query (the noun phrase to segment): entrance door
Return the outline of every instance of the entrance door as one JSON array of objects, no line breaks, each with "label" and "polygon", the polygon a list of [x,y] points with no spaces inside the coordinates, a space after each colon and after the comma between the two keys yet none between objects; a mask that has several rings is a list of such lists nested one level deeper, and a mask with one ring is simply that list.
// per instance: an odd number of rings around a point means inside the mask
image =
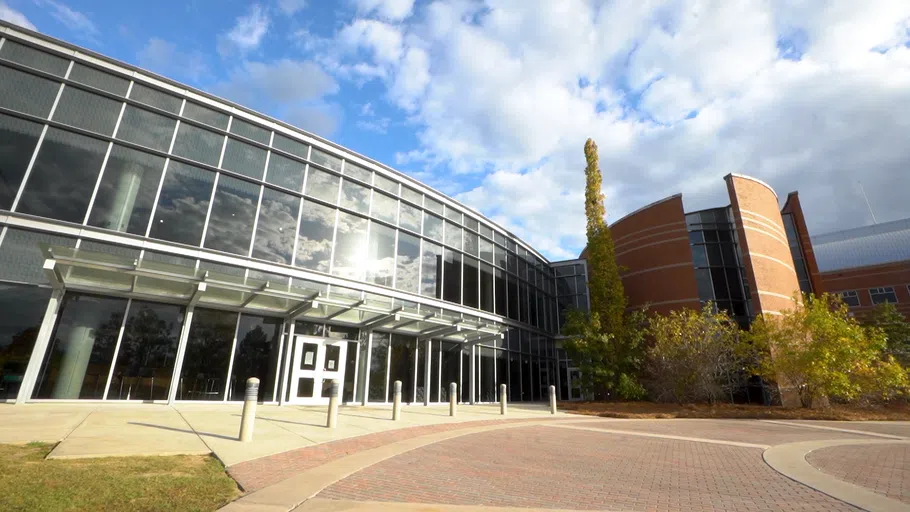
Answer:
[{"label": "entrance door", "polygon": [[291,386],[289,404],[319,405],[328,403],[332,380],[338,380],[339,386],[343,386],[347,346],[347,341],[318,338],[303,336],[297,336],[295,340],[295,348],[292,363],[292,377],[290,382]]}]

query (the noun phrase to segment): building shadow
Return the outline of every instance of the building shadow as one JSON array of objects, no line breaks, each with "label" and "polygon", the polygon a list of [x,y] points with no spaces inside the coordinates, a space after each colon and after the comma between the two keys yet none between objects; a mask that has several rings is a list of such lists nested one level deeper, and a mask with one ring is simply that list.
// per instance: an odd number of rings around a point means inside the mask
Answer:
[{"label": "building shadow", "polygon": [[139,422],[127,422],[128,424],[154,428],[176,432],[187,433],[196,435],[235,441],[239,440],[235,437],[225,436],[223,435],[205,432],[196,431],[189,429],[184,429],[151,424]]}]

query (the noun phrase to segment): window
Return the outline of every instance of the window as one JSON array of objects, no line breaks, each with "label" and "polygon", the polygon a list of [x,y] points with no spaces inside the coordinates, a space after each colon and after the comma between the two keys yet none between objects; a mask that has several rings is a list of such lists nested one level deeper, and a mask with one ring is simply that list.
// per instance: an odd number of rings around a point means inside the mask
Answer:
[{"label": "window", "polygon": [[425,241],[424,240],[421,259],[421,282],[420,291],[421,295],[437,298],[442,298],[442,257],[443,251],[441,246]]},{"label": "window", "polygon": [[340,205],[353,210],[358,213],[369,214],[370,196],[370,189],[362,186],[345,178],[342,184],[341,198]]},{"label": "window", "polygon": [[839,294],[842,301],[846,304],[851,307],[856,307],[860,306],[860,302],[857,291],[850,290],[848,291],[843,291]]},{"label": "window", "polygon": [[484,263],[480,263],[480,308],[489,312],[494,312],[494,280],[493,267]]},{"label": "window", "polygon": [[266,174],[266,182],[289,189],[297,192],[301,192],[303,187],[305,170],[305,164],[296,161],[280,155],[276,153],[272,153],[269,158],[268,170]]},{"label": "window", "polygon": [[427,210],[435,213],[441,215],[443,214],[443,204],[436,200],[430,197],[424,197],[424,208]]},{"label": "window", "polygon": [[258,142],[262,144],[268,145],[271,137],[271,132],[263,128],[242,120],[235,116],[231,123],[230,133],[242,136]]},{"label": "window", "polygon": [[174,143],[173,154],[212,166],[218,165],[225,136],[185,123],[181,123]]},{"label": "window", "polygon": [[60,85],[56,82],[0,65],[0,106],[43,118],[47,118],[59,89]]},{"label": "window", "polygon": [[437,242],[443,242],[443,221],[440,217],[424,212],[423,235]]},{"label": "window", "polygon": [[371,213],[373,217],[385,221],[394,225],[397,221],[398,203],[397,199],[377,191],[373,192]]},{"label": "window", "polygon": [[229,170],[257,179],[262,179],[266,160],[266,151],[262,149],[233,138],[228,138],[223,157],[222,168]]},{"label": "window", "polygon": [[478,256],[478,235],[474,233],[468,231],[464,231],[464,251],[469,254],[473,256]]},{"label": "window", "polygon": [[367,184],[372,184],[372,171],[370,171],[352,163],[346,160],[344,168],[344,174]]},{"label": "window", "polygon": [[74,239],[39,232],[8,228],[0,248],[0,280],[16,281],[35,284],[50,284],[42,269],[42,265],[46,257],[38,244],[43,244],[54,246],[75,247]]},{"label": "window", "polygon": [[185,312],[182,306],[153,303],[134,300],[130,306],[107,397],[112,400],[167,400],[177,351],[180,332],[184,319]]},{"label": "window", "polygon": [[462,214],[460,211],[456,210],[452,207],[446,206],[445,211],[445,218],[456,223],[461,224],[462,222]]},{"label": "window", "polygon": [[275,379],[277,375],[278,365],[278,348],[280,341],[282,319],[241,314],[237,334],[237,340],[228,395],[228,399],[237,401],[244,400],[247,378],[256,377],[260,379],[258,401],[270,401],[274,400]]},{"label": "window", "polygon": [[112,135],[121,109],[121,103],[102,96],[86,92],[75,87],[65,87],[53,115],[53,120],[69,125],[105,135]]},{"label": "window", "polygon": [[102,399],[127,302],[126,299],[96,296],[69,292],[64,297],[60,311],[32,397],[38,399]]},{"label": "window", "polygon": [[398,217],[399,226],[417,233],[421,233],[421,211],[418,209],[402,201],[399,205],[399,219]]},{"label": "window", "polygon": [[247,255],[249,251],[252,232],[261,186],[222,174],[219,179],[208,223],[204,247],[241,255]]},{"label": "window", "polygon": [[379,189],[394,195],[398,195],[399,189],[399,183],[382,175],[378,174],[374,174],[374,186]]},{"label": "window", "polygon": [[46,134],[17,208],[19,212],[53,218],[60,220],[82,224],[108,144],[99,140],[54,128],[50,128]]},{"label": "window", "polygon": [[308,158],[309,146],[298,141],[289,138],[280,134],[275,133],[272,145],[272,147],[304,159]]},{"label": "window", "polygon": [[414,403],[414,396],[415,352],[417,341],[415,337],[392,334],[389,366],[390,372],[388,390],[388,402],[394,401],[394,381],[402,381],[402,395],[401,399],[403,403]]},{"label": "window", "polygon": [[49,288],[0,283],[0,346],[0,399],[15,399],[17,395],[26,370],[39,329],[47,307],[51,292]]},{"label": "window", "polygon": [[378,402],[382,402],[386,400],[386,383],[388,354],[390,342],[390,334],[377,332],[373,332],[371,336],[372,340],[372,345],[370,359],[369,384],[368,397],[369,401]]},{"label": "window", "polygon": [[475,258],[465,257],[463,269],[463,301],[464,305],[475,308],[479,308],[479,277],[478,262]]},{"label": "window", "polygon": [[165,152],[169,149],[176,123],[173,119],[128,104],[125,111],[116,135],[120,139],[138,144]]},{"label": "window", "polygon": [[313,202],[304,201],[301,215],[296,253],[295,265],[312,270],[328,273],[331,259],[336,210]]},{"label": "window", "polygon": [[494,245],[490,242],[483,238],[479,238],[479,255],[481,259],[489,263],[494,263]]},{"label": "window", "polygon": [[175,161],[171,161],[168,166],[150,233],[150,237],[196,246],[200,244],[204,225],[215,179],[215,173]]},{"label": "window", "polygon": [[316,198],[334,205],[337,204],[340,178],[332,174],[310,167],[308,173],[306,183],[306,195]]},{"label": "window", "polygon": [[177,400],[187,400],[220,401],[224,399],[228,369],[237,323],[237,313],[199,308],[195,308],[187,340],[183,364],[177,389]]},{"label": "window", "polygon": [[146,234],[152,209],[165,162],[164,158],[139,151],[115,145],[110,154],[104,170],[89,220],[90,225],[108,229],[140,235]]},{"label": "window", "polygon": [[0,49],[0,58],[14,62],[55,75],[62,77],[65,75],[70,61],[66,59],[33,48],[7,39]]},{"label": "window", "polygon": [[446,249],[444,254],[443,293],[443,299],[450,302],[461,303],[461,294],[462,254]]},{"label": "window", "polygon": [[497,315],[506,316],[508,312],[507,307],[507,293],[506,276],[505,272],[499,269],[495,269],[495,312]]},{"label": "window", "polygon": [[290,264],[292,260],[298,214],[301,198],[266,187],[263,192],[252,257],[258,258],[284,264]]},{"label": "window", "polygon": [[366,277],[367,281],[377,284],[391,287],[393,283],[393,277],[396,264],[395,259],[395,229],[373,223],[370,228],[368,251],[368,259],[366,263],[367,273]]},{"label": "window", "polygon": [[185,105],[182,116],[223,130],[227,128],[229,116],[223,113],[188,101]]},{"label": "window", "polygon": [[517,278],[509,274],[508,279],[508,317],[517,321],[521,316],[521,306],[524,302],[519,300],[519,287]]},{"label": "window", "polygon": [[340,276],[353,279],[363,279],[367,237],[367,219],[343,212],[339,212],[335,248],[333,256],[333,273]]},{"label": "window", "polygon": [[397,264],[395,286],[397,289],[414,293],[418,293],[419,283],[420,249],[420,238],[403,232],[399,232],[398,237]]},{"label": "window", "polygon": [[421,193],[414,190],[406,186],[402,185],[401,190],[401,197],[419,206],[422,205],[423,200],[423,196]]},{"label": "window", "polygon": [[146,86],[137,82],[133,86],[130,93],[130,99],[149,105],[174,114],[178,114],[183,100],[176,97]]},{"label": "window", "polygon": [[341,159],[339,158],[324,152],[314,147],[311,150],[310,161],[329,169],[340,173],[342,165]]},{"label": "window", "polygon": [[457,226],[449,222],[445,222],[445,244],[458,249],[462,249],[462,233],[463,229],[459,226]]},{"label": "window", "polygon": [[[21,182],[32,156],[42,129],[41,125],[0,114],[0,162],[4,162],[0,167],[0,209],[10,209],[20,186]],[[0,74],[0,88],[3,83],[3,78]],[[4,96],[0,89],[0,99]]]},{"label": "window", "polygon": [[881,287],[877,288],[871,288],[869,291],[872,302],[875,305],[883,303],[897,303],[898,301],[895,293],[893,287]]}]

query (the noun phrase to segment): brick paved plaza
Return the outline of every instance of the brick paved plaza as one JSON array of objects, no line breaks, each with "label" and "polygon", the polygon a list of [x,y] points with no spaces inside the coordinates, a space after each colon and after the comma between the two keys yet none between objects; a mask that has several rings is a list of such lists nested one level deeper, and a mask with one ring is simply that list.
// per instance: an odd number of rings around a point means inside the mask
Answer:
[{"label": "brick paved plaza", "polygon": [[784,422],[749,420],[622,420],[563,416],[512,421],[483,421],[415,427],[332,442],[241,463],[230,468],[231,474],[251,493],[229,506],[229,510],[367,511],[406,510],[462,511],[531,509],[637,511],[778,511],[910,510],[910,423]]}]

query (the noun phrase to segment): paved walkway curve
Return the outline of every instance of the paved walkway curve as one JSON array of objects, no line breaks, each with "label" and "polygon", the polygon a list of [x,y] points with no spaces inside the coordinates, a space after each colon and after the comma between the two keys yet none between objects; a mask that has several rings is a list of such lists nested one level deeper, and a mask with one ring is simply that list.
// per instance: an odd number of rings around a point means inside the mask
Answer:
[{"label": "paved walkway curve", "polygon": [[875,492],[869,489],[842,480],[818,470],[806,460],[806,456],[813,451],[831,447],[849,445],[910,444],[910,440],[843,439],[839,440],[824,440],[790,443],[771,447],[763,453],[763,458],[767,464],[783,475],[837,499],[864,510],[875,511],[910,511],[910,505]]},{"label": "paved walkway curve", "polygon": [[[621,439],[708,446],[725,444],[729,449],[754,450],[758,464],[785,477],[781,482],[793,481],[805,491],[832,501],[823,511],[837,506],[874,511],[910,511],[910,505],[826,474],[812,466],[805,458],[808,453],[828,447],[850,445],[910,444],[908,437],[824,426],[816,426],[799,423],[746,420],[658,420],[653,423],[636,420],[621,420],[579,416],[506,422],[474,422],[450,427],[443,431],[429,431],[417,428],[411,429],[413,436],[387,438],[382,445],[366,443],[357,451],[336,452],[332,458],[315,461],[286,479],[247,495],[221,509],[232,512],[282,512],[294,510],[312,512],[385,510],[473,512],[477,511],[500,512],[526,510],[509,506],[485,506],[452,503],[435,503],[432,495],[422,503],[408,503],[384,491],[381,484],[375,493],[346,498],[344,492],[332,492],[341,482],[354,482],[372,472],[373,478],[399,456],[413,452],[411,464],[422,456],[416,450],[445,445],[446,441],[476,434],[516,431],[520,429],[575,430],[580,435],[603,435]],[[776,424],[788,434],[768,442],[774,446],[747,442],[736,437],[749,430],[766,434],[761,424]],[[680,434],[690,427],[701,436],[676,435],[677,426]],[[727,430],[727,439],[717,439],[719,425]],[[820,439],[808,440],[807,432],[815,432]],[[559,507],[559,503],[548,500],[547,505]],[[395,489],[393,484],[383,482],[385,488]],[[717,501],[728,499],[718,494]],[[816,511],[817,504],[807,506]],[[561,509],[547,508],[555,512]]]}]

